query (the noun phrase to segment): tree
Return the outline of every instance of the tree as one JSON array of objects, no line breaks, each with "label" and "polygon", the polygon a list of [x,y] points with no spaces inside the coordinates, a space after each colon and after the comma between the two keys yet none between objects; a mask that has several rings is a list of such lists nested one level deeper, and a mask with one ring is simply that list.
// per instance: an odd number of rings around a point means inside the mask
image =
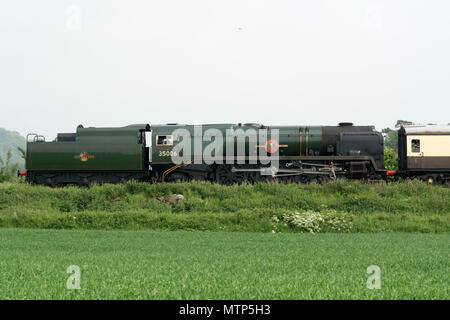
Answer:
[{"label": "tree", "polygon": [[381,132],[385,134],[384,143],[385,147],[390,150],[394,152],[398,152],[398,134],[397,130],[395,130],[388,128],[386,128],[381,130]]},{"label": "tree", "polygon": [[12,153],[10,149],[7,151],[6,161],[0,157],[0,165],[2,166],[0,169],[0,182],[6,182],[14,180],[16,176],[16,173],[19,167],[18,163],[11,163]]},{"label": "tree", "polygon": [[[398,131],[390,128],[385,128],[381,131],[384,135],[384,144],[386,148],[397,153],[398,151]],[[402,126],[409,126],[414,124],[413,122],[405,120],[397,120],[395,127],[395,128],[399,128]]]},{"label": "tree", "polygon": [[22,159],[24,159],[25,161],[26,157],[26,153],[24,149],[20,147],[17,147],[17,148],[21,155]]},{"label": "tree", "polygon": [[9,151],[10,149],[12,154],[10,162],[13,163],[19,163],[19,168],[24,170],[25,164],[21,152],[16,148],[21,146],[22,150],[26,148],[26,139],[17,132],[7,130],[3,128],[0,128],[0,155],[5,162],[7,158],[8,149]]},{"label": "tree", "polygon": [[397,122],[395,126],[396,128],[400,128],[402,125],[405,126],[413,125],[414,123],[410,121],[404,120],[397,120]]},{"label": "tree", "polygon": [[384,151],[384,165],[386,169],[391,170],[398,170],[398,157],[397,153],[387,148],[385,148]]}]

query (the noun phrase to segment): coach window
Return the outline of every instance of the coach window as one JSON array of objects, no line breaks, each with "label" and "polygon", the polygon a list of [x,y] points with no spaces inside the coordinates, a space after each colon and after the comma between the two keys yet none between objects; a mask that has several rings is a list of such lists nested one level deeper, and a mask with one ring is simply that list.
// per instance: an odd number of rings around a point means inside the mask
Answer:
[{"label": "coach window", "polygon": [[418,139],[415,139],[411,140],[411,151],[414,153],[419,153],[420,151],[420,140]]},{"label": "coach window", "polygon": [[156,145],[159,146],[172,146],[173,144],[173,136],[171,135],[158,135],[156,139]]}]

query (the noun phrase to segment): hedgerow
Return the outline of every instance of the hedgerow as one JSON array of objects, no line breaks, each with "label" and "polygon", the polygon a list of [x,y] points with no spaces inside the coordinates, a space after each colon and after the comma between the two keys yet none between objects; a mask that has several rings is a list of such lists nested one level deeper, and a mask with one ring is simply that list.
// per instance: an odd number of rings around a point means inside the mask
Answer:
[{"label": "hedgerow", "polygon": [[[21,183],[0,183],[0,227],[54,228],[61,229],[133,229],[235,231],[270,232],[310,232],[300,221],[327,219],[315,232],[364,232],[395,231],[450,232],[450,188],[432,185],[417,181],[412,181],[372,184],[356,181],[339,180],[322,185],[314,184],[307,185],[266,183],[251,185],[223,186],[206,182],[149,184],[136,182],[116,185],[106,184],[83,188],[72,186],[52,188]],[[351,227],[333,228],[332,221],[347,222]],[[274,217],[280,220],[274,224]]]}]

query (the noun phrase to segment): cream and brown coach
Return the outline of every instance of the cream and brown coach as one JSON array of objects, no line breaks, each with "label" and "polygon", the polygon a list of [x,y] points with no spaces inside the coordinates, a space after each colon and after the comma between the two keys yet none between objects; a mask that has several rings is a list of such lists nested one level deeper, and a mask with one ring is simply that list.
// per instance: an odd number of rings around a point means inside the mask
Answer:
[{"label": "cream and brown coach", "polygon": [[399,139],[398,144],[399,166],[400,171],[409,176],[417,176],[430,182],[445,181],[450,179],[450,125],[445,126],[439,125],[426,125],[422,126],[409,126],[401,127],[398,134]]}]

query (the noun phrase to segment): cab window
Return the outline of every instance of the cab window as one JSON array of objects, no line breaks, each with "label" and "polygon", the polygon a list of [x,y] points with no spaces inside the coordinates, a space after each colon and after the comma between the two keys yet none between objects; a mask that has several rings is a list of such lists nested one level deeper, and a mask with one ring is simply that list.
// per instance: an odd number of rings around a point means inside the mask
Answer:
[{"label": "cab window", "polygon": [[414,153],[420,153],[420,140],[418,139],[412,139],[411,142],[411,151]]},{"label": "cab window", "polygon": [[156,140],[156,145],[159,146],[172,146],[173,144],[173,136],[171,135],[157,135]]}]

